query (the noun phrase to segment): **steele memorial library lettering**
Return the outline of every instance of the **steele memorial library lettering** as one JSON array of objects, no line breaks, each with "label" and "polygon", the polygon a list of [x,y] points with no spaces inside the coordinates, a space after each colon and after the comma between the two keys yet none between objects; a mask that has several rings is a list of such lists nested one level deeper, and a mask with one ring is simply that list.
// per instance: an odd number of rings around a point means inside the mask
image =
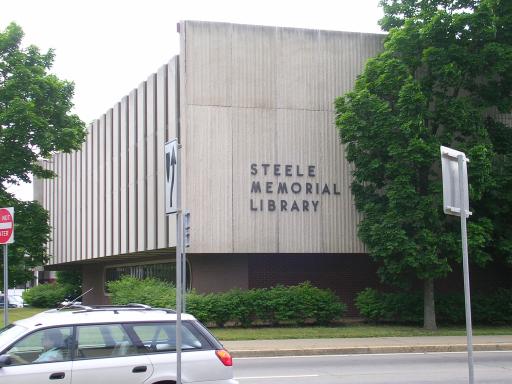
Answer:
[{"label": "steele memorial library lettering", "polygon": [[[250,172],[252,177],[272,177],[273,181],[252,180],[251,185],[251,195],[264,195],[250,199],[250,211],[265,211],[272,212],[276,211],[285,212],[317,212],[320,204],[319,196],[326,195],[339,196],[340,192],[336,183],[330,184],[316,181],[317,173],[317,169],[316,165],[309,165],[305,166],[297,164],[288,164],[252,163],[250,166]],[[285,198],[290,194],[296,195],[293,200]],[[270,198],[266,195],[277,195],[276,198]]]}]

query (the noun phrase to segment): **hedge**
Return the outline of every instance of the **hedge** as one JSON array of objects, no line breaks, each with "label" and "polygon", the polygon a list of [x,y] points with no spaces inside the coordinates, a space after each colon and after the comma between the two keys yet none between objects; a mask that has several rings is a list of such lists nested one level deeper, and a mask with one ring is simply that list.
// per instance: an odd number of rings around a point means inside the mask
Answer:
[{"label": "hedge", "polygon": [[[222,293],[200,294],[192,291],[186,294],[187,312],[192,314],[200,321],[222,327],[229,323],[246,327],[256,324],[270,324],[274,325],[293,324],[327,324],[339,318],[344,314],[346,307],[333,292],[312,286],[308,281],[299,285],[286,287],[281,285],[272,288],[244,290],[236,289]],[[175,307],[175,287],[154,279],[139,280],[132,277],[124,277],[121,279],[107,284],[113,304],[141,303],[157,307]]]},{"label": "hedge", "polygon": [[[355,304],[361,314],[366,320],[378,322],[419,323],[423,322],[423,295],[418,293],[384,293],[368,288],[357,295]],[[499,289],[489,294],[476,294],[471,298],[472,314],[473,323],[486,324],[510,324],[512,320],[512,289]],[[439,323],[460,324],[465,322],[465,311],[464,294],[437,294],[435,300],[436,318]]]},{"label": "hedge", "polygon": [[52,283],[50,284],[41,284],[25,291],[22,295],[25,302],[30,306],[42,308],[49,308],[58,306],[62,302],[70,296],[73,296],[75,290],[74,286],[68,284]]}]

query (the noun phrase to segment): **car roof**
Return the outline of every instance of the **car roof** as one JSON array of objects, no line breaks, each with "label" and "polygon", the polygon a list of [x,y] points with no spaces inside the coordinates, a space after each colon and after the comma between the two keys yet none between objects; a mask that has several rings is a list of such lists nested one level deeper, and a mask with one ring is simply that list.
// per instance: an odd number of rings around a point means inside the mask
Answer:
[{"label": "car roof", "polygon": [[[122,322],[126,323],[133,322],[144,322],[175,321],[178,317],[172,310],[164,309],[157,309],[131,308],[127,309],[121,308],[113,308],[111,309],[103,308],[90,310],[76,309],[68,309],[60,310],[56,309],[45,311],[25,319],[16,321],[15,324],[22,326],[28,329],[41,328],[62,325],[75,325],[105,323],[113,323]],[[195,320],[194,316],[187,314],[182,314],[182,320]]]}]

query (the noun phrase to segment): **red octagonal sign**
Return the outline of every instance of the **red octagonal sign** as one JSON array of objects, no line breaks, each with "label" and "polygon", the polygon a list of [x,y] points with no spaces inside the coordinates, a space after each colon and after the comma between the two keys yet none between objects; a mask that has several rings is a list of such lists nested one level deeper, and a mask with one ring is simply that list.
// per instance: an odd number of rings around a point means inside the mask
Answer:
[{"label": "red octagonal sign", "polygon": [[14,231],[14,222],[13,218],[14,210],[13,208],[0,208],[0,244],[8,244],[14,242],[13,229]]}]

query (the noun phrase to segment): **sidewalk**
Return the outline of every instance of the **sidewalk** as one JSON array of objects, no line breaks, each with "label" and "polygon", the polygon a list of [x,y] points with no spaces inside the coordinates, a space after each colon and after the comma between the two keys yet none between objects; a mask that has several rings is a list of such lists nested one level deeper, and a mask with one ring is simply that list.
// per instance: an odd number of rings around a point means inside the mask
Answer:
[{"label": "sidewalk", "polygon": [[[282,356],[298,356],[332,354],[364,354],[387,353],[414,353],[437,352],[461,352],[466,351],[466,336],[424,336],[422,337],[392,337],[370,338],[343,338],[321,339],[300,339],[266,340],[230,341],[222,342],[234,357],[259,357]],[[473,351],[512,351],[512,335],[504,336],[473,336]]]}]

